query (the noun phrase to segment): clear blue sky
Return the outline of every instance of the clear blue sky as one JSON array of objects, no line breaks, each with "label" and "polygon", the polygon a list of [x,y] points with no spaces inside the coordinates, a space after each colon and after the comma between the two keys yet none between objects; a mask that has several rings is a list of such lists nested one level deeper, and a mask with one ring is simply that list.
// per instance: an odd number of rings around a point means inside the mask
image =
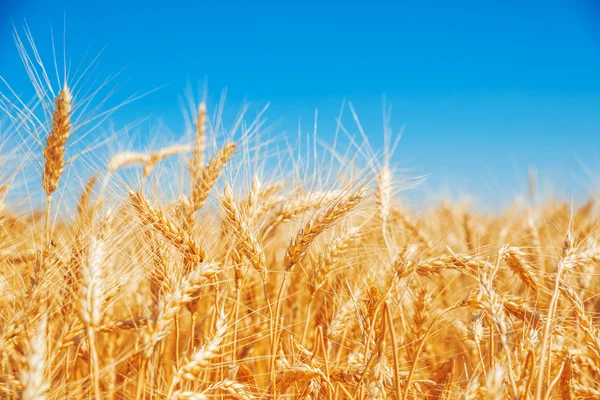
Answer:
[{"label": "clear blue sky", "polygon": [[[536,165],[543,180],[555,181],[559,195],[584,197],[590,189],[597,190],[600,173],[600,3],[593,0],[414,2],[242,2],[220,1],[177,2],[113,1],[92,2],[74,1],[0,0],[0,74],[17,87],[27,83],[12,40],[12,24],[21,27],[26,19],[39,46],[48,46],[51,26],[61,41],[63,24],[66,18],[67,48],[70,59],[80,60],[88,49],[95,54],[105,47],[99,70],[106,75],[127,66],[121,81],[129,80],[122,92],[127,94],[167,86],[123,109],[115,118],[124,120],[151,115],[177,130],[181,121],[181,96],[190,81],[195,88],[206,79],[212,99],[218,97],[221,89],[227,87],[229,103],[237,106],[246,100],[259,107],[269,100],[272,104],[268,116],[281,130],[294,131],[300,117],[307,132],[312,130],[312,115],[318,107],[320,132],[325,141],[333,131],[335,118],[344,97],[353,103],[375,147],[381,146],[382,95],[393,108],[392,127],[406,127],[395,161],[431,174],[430,188],[463,188],[489,201],[512,196],[523,189],[528,165]],[[594,172],[586,176],[578,162]]]}]

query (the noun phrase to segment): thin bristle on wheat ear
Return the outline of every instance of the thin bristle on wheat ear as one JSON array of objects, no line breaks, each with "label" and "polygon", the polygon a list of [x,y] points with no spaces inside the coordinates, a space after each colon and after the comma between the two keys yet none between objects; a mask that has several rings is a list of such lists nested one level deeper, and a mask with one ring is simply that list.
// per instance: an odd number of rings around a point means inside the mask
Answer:
[{"label": "thin bristle on wheat ear", "polygon": [[179,227],[173,222],[161,211],[152,207],[147,201],[141,193],[131,192],[129,194],[132,203],[138,214],[143,221],[151,226],[156,232],[160,234],[168,241],[172,244],[188,259],[196,263],[203,262],[206,258],[206,254],[203,248],[197,243],[193,239],[186,231]]},{"label": "thin bristle on wheat ear", "polygon": [[288,247],[284,260],[286,271],[290,271],[294,266],[303,256],[310,245],[316,238],[320,234],[333,225],[356,207],[365,197],[365,190],[360,190],[343,200],[338,202],[331,206],[323,212],[317,214],[310,219],[303,229],[299,230],[297,234]]},{"label": "thin bristle on wheat ear", "polygon": [[64,154],[65,150],[65,144],[72,132],[71,121],[71,108],[72,97],[69,88],[65,85],[55,100],[55,108],[52,121],[51,133],[48,136],[44,153],[45,163],[42,184],[47,196],[50,196],[57,188],[64,168],[65,162]]}]

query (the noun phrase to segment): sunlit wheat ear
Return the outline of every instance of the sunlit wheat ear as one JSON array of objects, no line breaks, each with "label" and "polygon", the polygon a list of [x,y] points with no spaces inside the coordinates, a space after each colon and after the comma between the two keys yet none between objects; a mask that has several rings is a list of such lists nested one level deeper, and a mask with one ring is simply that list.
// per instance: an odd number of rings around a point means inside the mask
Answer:
[{"label": "sunlit wheat ear", "polygon": [[29,343],[29,347],[27,351],[25,369],[21,371],[20,378],[22,388],[21,399],[26,400],[45,400],[47,397],[47,393],[50,386],[45,377],[46,359],[47,321],[47,317],[44,313],[40,320],[34,334],[31,338]]},{"label": "sunlit wheat ear", "polygon": [[113,155],[108,164],[108,172],[113,173],[120,169],[133,164],[146,164],[150,162],[150,154],[144,153],[125,151],[127,152],[121,152]]},{"label": "sunlit wheat ear", "polygon": [[573,307],[577,319],[578,325],[585,335],[584,337],[584,341],[589,347],[589,349],[598,363],[600,360],[600,332],[596,326],[595,326],[591,317],[585,310],[583,302],[570,285],[563,279],[562,279],[559,286],[560,291],[569,301]]},{"label": "sunlit wheat ear", "polygon": [[562,349],[563,357],[562,364],[561,366],[562,370],[559,377],[557,377],[557,388],[559,393],[560,399],[567,400],[571,400],[575,398],[573,395],[574,391],[575,376],[573,355],[571,350],[567,348]]},{"label": "sunlit wheat ear", "polygon": [[533,268],[524,258],[525,254],[519,248],[512,246],[503,246],[499,251],[498,255],[508,266],[512,271],[520,277],[523,282],[533,290],[537,292],[539,286],[536,277],[535,277]]},{"label": "sunlit wheat ear", "polygon": [[392,176],[390,170],[388,166],[384,166],[381,170],[378,177],[377,184],[376,197],[376,201],[378,208],[380,219],[385,223],[389,220],[390,210],[390,204],[392,196]]},{"label": "sunlit wheat ear", "polygon": [[577,382],[573,382],[574,398],[581,399],[592,399],[596,398],[596,399],[600,398],[600,390],[596,389],[592,387],[580,384]]},{"label": "sunlit wheat ear", "polygon": [[65,164],[65,145],[72,132],[71,117],[72,97],[69,88],[65,85],[55,100],[55,109],[53,114],[51,131],[47,139],[44,151],[44,156],[45,160],[42,185],[48,197],[57,189]]},{"label": "sunlit wheat ear", "polygon": [[311,192],[310,194],[289,200],[288,202],[284,203],[279,211],[276,215],[276,220],[279,222],[285,222],[290,221],[297,216],[305,212],[333,202],[340,199],[343,193],[337,189],[325,192]]},{"label": "sunlit wheat ear", "polygon": [[77,205],[77,214],[75,222],[76,222],[75,229],[81,229],[84,224],[88,221],[89,217],[90,203],[90,199],[92,195],[92,192],[97,181],[98,175],[93,175],[88,181],[85,186],[80,196],[79,201]]},{"label": "sunlit wheat ear", "polygon": [[273,217],[263,230],[261,236],[264,238],[268,236],[279,224],[290,221],[303,213],[317,208],[323,205],[328,204],[339,199],[342,195],[341,191],[332,190],[327,192],[312,192],[307,195],[285,201],[281,206],[279,210],[275,213]]},{"label": "sunlit wheat ear", "polygon": [[340,267],[340,262],[343,252],[356,243],[360,235],[360,227],[351,227],[345,230],[330,243],[326,250],[322,253],[316,266],[309,280],[309,289],[313,295],[321,288],[331,273]]},{"label": "sunlit wheat ear", "polygon": [[156,318],[156,322],[150,330],[146,339],[146,349],[144,353],[145,357],[150,357],[155,349],[155,346],[169,334],[174,322],[174,318],[184,306],[194,300],[194,296],[202,286],[206,285],[209,279],[213,277],[218,271],[218,263],[201,263],[189,274],[182,279],[179,284],[174,287],[170,293],[161,300],[158,306],[158,314]]},{"label": "sunlit wheat ear", "polygon": [[133,165],[140,164],[143,166],[142,174],[142,178],[147,177],[154,169],[159,162],[171,156],[188,152],[190,149],[190,145],[175,145],[166,147],[150,153],[146,153],[127,151],[118,153],[112,156],[107,165],[108,171],[103,182],[101,192],[102,193],[107,186],[112,175],[119,170],[125,167]]},{"label": "sunlit wheat ear", "polygon": [[192,354],[177,371],[174,376],[170,385],[169,394],[176,388],[180,381],[184,380],[195,381],[206,371],[206,367],[216,358],[224,340],[227,331],[229,327],[227,323],[227,315],[221,314],[216,323],[216,329],[212,337],[200,348],[192,353]]},{"label": "sunlit wheat ear", "polygon": [[216,330],[212,338],[207,341],[201,348],[194,352],[187,363],[181,368],[182,376],[186,379],[190,379],[192,380],[196,378],[202,370],[202,368],[208,365],[212,360],[218,356],[218,352],[225,338],[225,335],[228,329],[228,326],[226,322],[227,316],[222,314],[217,321],[216,326]]},{"label": "sunlit wheat ear", "polygon": [[177,391],[172,394],[171,400],[208,400],[209,398],[207,395],[201,392],[185,391]]},{"label": "sunlit wheat ear", "polygon": [[233,233],[238,240],[237,243],[238,249],[250,262],[254,269],[260,272],[263,277],[267,274],[265,256],[262,247],[246,221],[233,197],[231,190],[227,184],[221,197],[222,207],[227,218],[232,227]]},{"label": "sunlit wheat ear", "polygon": [[165,147],[153,152],[149,154],[149,160],[145,163],[142,174],[142,178],[148,176],[159,162],[171,156],[188,152],[192,148],[188,145],[172,145],[174,146]]},{"label": "sunlit wheat ear", "polygon": [[187,258],[196,263],[200,263],[206,259],[206,254],[203,248],[197,243],[193,239],[185,230],[179,227],[173,222],[161,211],[152,207],[147,201],[141,193],[130,192],[129,196],[132,204],[143,222],[149,225],[166,240],[174,246]]},{"label": "sunlit wheat ear", "polygon": [[258,398],[252,394],[248,389],[246,385],[240,383],[229,379],[225,379],[225,380],[211,384],[207,390],[213,392],[220,390],[227,392],[232,398],[236,399],[245,400],[250,400]]},{"label": "sunlit wheat ear", "polygon": [[277,384],[278,386],[278,391],[284,395],[295,382],[301,382],[299,383],[307,382],[314,378],[325,375],[320,368],[312,367],[310,365],[303,363],[297,363],[296,365],[290,366],[279,371],[279,376]]},{"label": "sunlit wheat ear", "polygon": [[282,186],[281,184],[264,185],[259,181],[258,177],[254,176],[252,184],[251,192],[247,198],[241,204],[241,208],[247,210],[248,218],[253,221],[257,221],[279,204],[283,202],[284,198],[278,195],[281,190]]},{"label": "sunlit wheat ear", "polygon": [[365,197],[366,191],[361,189],[347,198],[338,202],[327,209],[323,212],[317,214],[310,219],[303,229],[299,230],[295,237],[288,247],[284,260],[286,271],[290,271],[301,259],[306,252],[311,243],[315,240],[317,236],[332,226],[355,208]]},{"label": "sunlit wheat ear", "polygon": [[198,112],[195,141],[193,145],[192,154],[189,167],[191,182],[195,187],[201,179],[201,173],[204,167],[204,161],[206,145],[205,123],[206,113],[206,106],[203,102],[199,107]]},{"label": "sunlit wheat ear", "polygon": [[538,329],[542,327],[545,321],[543,316],[537,311],[529,305],[527,301],[521,298],[515,297],[510,297],[508,298],[502,298],[503,304],[506,310],[510,315],[515,317],[531,326],[535,329]]},{"label": "sunlit wheat ear", "polygon": [[95,331],[101,323],[102,319],[102,310],[104,305],[105,295],[102,266],[105,257],[104,240],[93,237],[90,242],[88,259],[81,270],[82,274],[80,289],[80,303],[78,309],[79,317],[84,325],[87,329],[88,340],[90,352],[90,363],[93,373],[93,382],[96,399],[100,399],[100,377],[98,353],[96,348]]},{"label": "sunlit wheat ear", "polygon": [[237,147],[236,143],[230,143],[224,145],[215,156],[211,159],[209,163],[197,176],[197,181],[192,181],[191,209],[192,212],[199,210],[205,203],[209,195],[212,188],[216,182],[222,169],[235,152]]},{"label": "sunlit wheat ear", "polygon": [[100,325],[102,318],[102,311],[105,293],[103,286],[102,265],[104,261],[104,241],[93,237],[90,242],[88,259],[81,270],[82,280],[81,278],[80,295],[79,315],[85,326],[95,328]]},{"label": "sunlit wheat ear", "polygon": [[[263,185],[255,174],[252,180],[251,190],[247,197],[240,201],[239,208],[245,212],[245,215],[251,225],[259,221],[268,213],[284,201],[284,197],[278,195],[282,188],[282,184]],[[220,236],[223,240],[230,235],[231,227],[229,224],[223,224]],[[265,238],[261,234],[260,238]]]},{"label": "sunlit wheat ear", "polygon": [[415,262],[410,257],[406,260],[402,251],[396,258],[392,264],[392,269],[397,271],[397,278],[404,278],[410,276],[414,273],[423,276],[431,276],[435,274],[439,274],[444,270],[455,270],[472,277],[476,279],[480,273],[493,269],[493,265],[482,257],[472,256],[466,255],[446,254],[436,257]]},{"label": "sunlit wheat ear", "polygon": [[5,184],[1,185],[0,186],[0,221],[4,216],[6,208],[5,197],[6,199],[6,194],[8,191],[9,186]]},{"label": "sunlit wheat ear", "polygon": [[327,335],[331,338],[338,339],[343,335],[345,330],[356,321],[352,319],[352,315],[355,311],[356,300],[361,297],[362,293],[359,289],[356,293],[352,293],[351,296],[342,303],[337,306],[332,318],[327,327]]},{"label": "sunlit wheat ear", "polygon": [[407,349],[409,354],[409,357],[412,361],[415,354],[417,346],[426,329],[426,322],[430,316],[430,313],[432,309],[432,295],[426,287],[419,290],[417,297],[413,303],[413,320],[411,341]]}]

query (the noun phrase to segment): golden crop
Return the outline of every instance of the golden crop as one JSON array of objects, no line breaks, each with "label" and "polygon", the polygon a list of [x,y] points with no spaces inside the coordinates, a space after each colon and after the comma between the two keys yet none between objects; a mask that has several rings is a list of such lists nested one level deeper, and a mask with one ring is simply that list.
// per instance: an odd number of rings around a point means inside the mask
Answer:
[{"label": "golden crop", "polygon": [[[68,144],[76,134],[72,111],[78,107],[78,96],[65,83],[55,95],[53,107],[39,123],[43,154],[38,185],[27,190],[43,194],[42,208],[26,213],[8,201],[15,179],[0,185],[0,397],[4,399],[58,399],[69,398],[128,399],[282,398],[297,399],[563,399],[600,398],[600,333],[595,323],[600,285],[595,271],[600,264],[600,221],[593,198],[578,210],[559,202],[518,204],[498,214],[475,213],[462,203],[444,203],[416,214],[404,205],[398,193],[403,184],[389,163],[368,159],[365,167],[344,155],[327,153],[330,166],[297,158],[292,169],[267,174],[252,135],[230,136],[218,146],[203,103],[199,105],[193,142],[146,153],[123,151],[93,170],[87,185],[65,179]],[[180,184],[175,191],[154,178],[166,158],[174,159],[180,170],[167,172]],[[120,181],[119,172],[129,166],[143,166],[135,183]],[[80,192],[78,204],[60,212],[61,200]],[[125,187],[124,193],[111,190],[113,184]],[[331,180],[334,158],[339,165]]]}]

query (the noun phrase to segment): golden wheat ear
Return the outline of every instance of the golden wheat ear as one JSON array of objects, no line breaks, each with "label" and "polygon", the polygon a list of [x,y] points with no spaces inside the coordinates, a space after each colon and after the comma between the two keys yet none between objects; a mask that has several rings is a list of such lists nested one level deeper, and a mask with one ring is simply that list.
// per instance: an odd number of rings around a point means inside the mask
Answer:
[{"label": "golden wheat ear", "polygon": [[44,157],[45,161],[42,181],[42,185],[47,196],[50,196],[57,188],[65,166],[65,145],[72,132],[71,118],[72,104],[72,96],[67,84],[61,90],[55,100],[55,107],[52,122],[51,131],[47,139],[44,151]]},{"label": "golden wheat ear", "polygon": [[290,271],[300,260],[306,252],[311,243],[315,240],[317,236],[332,226],[349,213],[363,200],[366,194],[366,190],[361,189],[344,200],[338,202],[322,212],[314,216],[309,221],[296,235],[291,241],[284,258],[284,263],[286,271]]},{"label": "golden wheat ear", "polygon": [[207,167],[203,168],[198,177],[198,180],[192,183],[191,209],[192,211],[196,211],[202,208],[206,201],[223,168],[236,151],[237,145],[236,143],[226,143],[210,161]]},{"label": "golden wheat ear", "polygon": [[226,185],[223,195],[221,196],[222,208],[227,219],[230,223],[233,231],[237,238],[236,248],[241,253],[249,260],[254,269],[261,273],[264,279],[267,273],[266,262],[264,252],[260,243],[247,223],[237,204],[233,198],[233,194],[229,186]]},{"label": "golden wheat ear", "polygon": [[197,184],[201,179],[201,173],[204,166],[204,162],[206,143],[205,127],[206,111],[206,105],[203,103],[199,105],[197,120],[196,135],[194,143],[189,167],[191,179],[193,185]]},{"label": "golden wheat ear", "polygon": [[25,368],[20,372],[21,392],[21,399],[28,400],[46,399],[50,385],[45,376],[45,370],[47,367],[47,353],[48,317],[46,314],[42,314],[35,331],[27,344],[28,349],[25,358]]},{"label": "golden wheat ear", "polygon": [[203,248],[186,232],[172,221],[161,211],[152,207],[141,193],[133,192],[129,193],[131,203],[138,214],[142,222],[150,226],[167,241],[169,242],[185,256],[195,263],[200,263],[206,259],[206,254]]}]

